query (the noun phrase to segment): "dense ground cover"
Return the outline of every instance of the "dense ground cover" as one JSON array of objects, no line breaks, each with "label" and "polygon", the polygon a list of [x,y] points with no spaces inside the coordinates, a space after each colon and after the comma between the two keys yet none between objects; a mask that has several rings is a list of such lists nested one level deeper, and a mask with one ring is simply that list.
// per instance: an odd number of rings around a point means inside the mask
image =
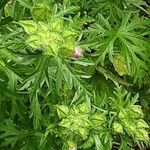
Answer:
[{"label": "dense ground cover", "polygon": [[150,1],[136,0],[1,0],[0,3],[0,149],[3,150],[93,150],[143,150],[149,147],[150,99],[150,5]]}]

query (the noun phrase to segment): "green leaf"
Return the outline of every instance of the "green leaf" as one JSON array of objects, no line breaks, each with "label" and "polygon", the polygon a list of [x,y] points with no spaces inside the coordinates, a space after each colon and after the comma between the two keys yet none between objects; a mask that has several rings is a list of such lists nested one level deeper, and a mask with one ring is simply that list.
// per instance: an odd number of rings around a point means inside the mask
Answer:
[{"label": "green leaf", "polygon": [[103,146],[101,141],[98,135],[94,135],[95,144],[96,148],[96,150],[104,150],[104,146]]},{"label": "green leaf", "polygon": [[127,66],[123,56],[124,55],[118,54],[114,56],[113,64],[115,69],[118,73],[120,76],[125,75],[129,74],[128,73]]},{"label": "green leaf", "polygon": [[65,38],[76,35],[77,33],[75,30],[71,29],[64,29],[63,31],[63,35]]},{"label": "green leaf", "polygon": [[33,117],[33,126],[36,131],[40,126],[40,122],[42,117],[40,105],[38,100],[37,96],[32,99],[31,108],[31,112],[30,117]]},{"label": "green leaf", "polygon": [[69,113],[69,108],[65,105],[56,105],[57,109],[57,113],[60,118],[62,118],[67,117],[67,116]]},{"label": "green leaf", "polygon": [[34,18],[35,19],[39,21],[43,21],[44,22],[48,21],[48,19],[49,19],[51,14],[49,13],[51,13],[49,5],[45,3],[39,3],[35,4],[32,8],[32,12],[31,10],[32,14],[32,15]]},{"label": "green leaf", "polygon": [[80,112],[83,113],[89,113],[90,111],[88,105],[85,103],[83,103],[78,106]]},{"label": "green leaf", "polygon": [[126,111],[127,110],[121,109],[119,113],[119,118],[122,119],[126,118],[128,115]]},{"label": "green leaf", "polygon": [[19,24],[24,28],[26,33],[28,34],[32,34],[30,35],[35,34],[36,34],[38,30],[38,26],[37,23],[36,23],[32,20],[27,20],[25,21],[20,21]]},{"label": "green leaf", "polygon": [[[59,32],[61,31],[63,26],[62,27],[63,23],[62,25],[63,21],[62,19],[54,19],[51,23],[51,25],[50,25],[52,29],[53,30]],[[63,34],[63,36],[64,36],[64,35]]]},{"label": "green leaf", "polygon": [[104,69],[106,68],[100,67],[95,68],[99,71],[98,72],[102,73],[106,78],[107,79],[108,78],[114,82],[119,83],[126,86],[131,86],[133,85],[129,83],[124,80],[123,80],[112,73],[108,70]]},{"label": "green leaf", "polygon": [[113,128],[116,133],[123,133],[123,128],[121,124],[116,122],[114,123],[113,124]]},{"label": "green leaf", "polygon": [[149,126],[144,120],[140,119],[136,122],[137,129],[138,128],[149,128]]},{"label": "green leaf", "polygon": [[6,5],[4,9],[5,9],[5,12],[7,17],[10,16],[13,18],[14,12],[14,7],[11,5]]},{"label": "green leaf", "polygon": [[1,58],[6,60],[9,61],[17,61],[17,57],[6,49],[0,49],[0,53],[1,57],[0,55]]},{"label": "green leaf", "polygon": [[60,46],[59,44],[55,42],[51,42],[51,44],[47,46],[44,46],[46,53],[53,56],[57,56],[58,54],[58,53]]},{"label": "green leaf", "polygon": [[71,51],[72,53],[73,51],[77,45],[76,45],[74,37],[69,37],[65,38],[66,40],[63,45],[63,46],[69,50],[69,55]]},{"label": "green leaf", "polygon": [[75,60],[71,63],[75,64],[87,67],[88,66],[93,66],[95,64],[93,62],[85,58],[77,60]]},{"label": "green leaf", "polygon": [[125,129],[129,135],[134,135],[136,131],[136,127],[134,123],[129,122],[129,121],[124,119],[123,121],[125,128]]},{"label": "green leaf", "polygon": [[6,124],[2,124],[1,122],[0,126],[0,130],[2,133],[0,136],[1,141],[2,139],[4,140],[2,144],[1,142],[1,146],[8,146],[8,145],[12,147],[13,147],[18,140],[19,136],[20,138],[23,133],[17,130],[15,124],[11,121],[13,120],[8,119],[10,120],[6,120]]},{"label": "green leaf", "polygon": [[69,119],[63,119],[59,124],[59,126],[61,126],[69,129],[71,127],[71,123]]},{"label": "green leaf", "polygon": [[96,114],[91,115],[90,120],[92,122],[93,126],[98,126],[102,124],[106,121],[106,118],[104,114],[98,113],[94,113]]},{"label": "green leaf", "polygon": [[39,48],[40,48],[41,44],[42,44],[38,37],[39,36],[33,35],[31,35],[26,41],[27,44],[36,49]]},{"label": "green leaf", "polygon": [[78,133],[81,137],[86,138],[87,134],[88,134],[88,130],[85,128],[79,128],[78,131]]},{"label": "green leaf", "polygon": [[133,105],[131,108],[132,112],[131,113],[133,112],[133,115],[135,115],[135,117],[143,117],[143,113],[141,107],[142,106],[137,105]]},{"label": "green leaf", "polygon": [[[41,35],[41,37],[45,37],[44,35],[47,35],[48,34],[49,35],[50,32],[50,28],[48,24],[45,23],[40,21],[38,22],[38,29],[39,31],[37,33],[38,35]],[[53,32],[52,32],[53,33]],[[38,33],[39,33],[39,34]]]},{"label": "green leaf", "polygon": [[147,141],[149,140],[148,132],[144,129],[142,128],[140,129],[138,129],[135,133],[136,135],[135,136],[138,140]]},{"label": "green leaf", "polygon": [[32,2],[33,1],[27,0],[17,0],[21,5],[28,8],[29,9],[31,9],[33,5]]},{"label": "green leaf", "polygon": [[128,146],[128,142],[122,139],[121,142],[121,146],[120,144],[119,150],[130,150],[132,149]]},{"label": "green leaf", "polygon": [[81,147],[84,149],[87,149],[93,146],[94,142],[94,139],[91,135],[82,145]]},{"label": "green leaf", "polygon": [[73,115],[78,115],[79,113],[79,109],[74,105],[70,110],[70,114]]}]

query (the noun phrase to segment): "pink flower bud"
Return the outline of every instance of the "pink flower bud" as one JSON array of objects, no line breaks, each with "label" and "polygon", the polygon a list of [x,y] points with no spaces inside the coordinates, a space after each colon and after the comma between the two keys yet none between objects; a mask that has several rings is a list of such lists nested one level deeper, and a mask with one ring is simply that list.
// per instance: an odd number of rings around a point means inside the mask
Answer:
[{"label": "pink flower bud", "polygon": [[81,57],[82,55],[82,49],[80,47],[76,47],[72,55],[72,57],[77,58]]}]

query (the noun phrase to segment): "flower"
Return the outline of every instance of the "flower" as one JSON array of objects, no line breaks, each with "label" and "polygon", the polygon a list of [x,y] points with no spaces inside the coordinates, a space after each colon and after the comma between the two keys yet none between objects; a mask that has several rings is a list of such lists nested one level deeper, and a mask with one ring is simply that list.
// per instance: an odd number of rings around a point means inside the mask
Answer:
[{"label": "flower", "polygon": [[78,58],[82,56],[82,49],[80,47],[76,47],[72,55],[73,58]]}]

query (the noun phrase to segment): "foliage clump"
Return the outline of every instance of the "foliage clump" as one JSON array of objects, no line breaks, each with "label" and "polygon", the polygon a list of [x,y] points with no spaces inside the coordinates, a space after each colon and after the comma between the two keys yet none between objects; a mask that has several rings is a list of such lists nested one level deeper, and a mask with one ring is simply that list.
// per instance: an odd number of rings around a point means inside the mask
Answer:
[{"label": "foliage clump", "polygon": [[150,34],[149,30],[150,26],[150,10],[149,1],[145,0],[67,0],[1,0],[0,3],[0,149],[9,150],[91,150],[109,150],[114,149],[123,150],[138,149],[142,150],[149,147],[150,97],[150,52]]}]

